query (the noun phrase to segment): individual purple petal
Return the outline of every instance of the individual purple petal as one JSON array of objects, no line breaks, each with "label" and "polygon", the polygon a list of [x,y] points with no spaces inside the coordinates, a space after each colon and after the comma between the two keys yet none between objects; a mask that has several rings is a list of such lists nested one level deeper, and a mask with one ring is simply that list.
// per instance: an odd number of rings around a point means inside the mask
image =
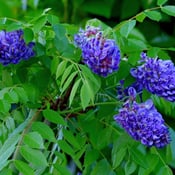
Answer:
[{"label": "individual purple petal", "polygon": [[128,90],[128,94],[131,98],[132,96],[132,99],[135,99],[137,94],[136,90],[134,89],[136,88],[131,87],[130,86]]},{"label": "individual purple petal", "polygon": [[139,95],[141,102],[142,100],[142,92],[143,88],[142,85],[137,82],[132,83],[132,84],[125,88],[124,85],[124,80],[120,80],[120,84],[116,86],[117,92],[117,99],[121,100],[125,99],[124,98],[129,96],[128,92],[129,88],[132,88],[130,87],[134,88],[136,94],[135,95],[135,97],[133,96],[135,99],[137,93]]}]

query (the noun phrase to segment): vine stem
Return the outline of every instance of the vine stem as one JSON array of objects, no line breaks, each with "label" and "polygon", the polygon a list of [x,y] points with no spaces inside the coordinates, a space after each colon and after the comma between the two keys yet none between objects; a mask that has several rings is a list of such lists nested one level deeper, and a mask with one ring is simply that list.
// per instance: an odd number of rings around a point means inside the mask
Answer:
[{"label": "vine stem", "polygon": [[[121,104],[121,102],[115,101],[113,102],[102,102],[94,103],[94,105],[90,105],[85,108],[89,108],[97,106],[110,105],[114,105]],[[73,113],[78,112],[83,109],[81,108],[83,107],[78,107],[73,109],[62,111],[60,112],[63,114],[68,114],[66,113],[70,114]]]},{"label": "vine stem", "polygon": [[1,20],[5,20],[6,23],[7,20],[19,23],[23,23],[20,21],[12,18],[6,17],[0,17]]},{"label": "vine stem", "polygon": [[148,9],[145,10],[140,12],[134,16],[133,16],[125,21],[121,23],[114,28],[114,30],[118,30],[127,22],[137,18],[137,17],[141,15],[145,12],[156,10],[163,8],[160,6],[157,7],[155,7]]},{"label": "vine stem", "polygon": [[16,147],[16,149],[13,155],[13,158],[12,159],[14,160],[18,158],[21,144],[22,144],[25,134],[28,133],[28,132],[32,125],[32,123],[38,119],[40,112],[45,108],[43,107],[37,110],[38,111],[30,110],[30,111],[28,115],[28,117],[29,119],[31,115],[32,116],[27,125],[23,131],[21,135],[21,137]]}]

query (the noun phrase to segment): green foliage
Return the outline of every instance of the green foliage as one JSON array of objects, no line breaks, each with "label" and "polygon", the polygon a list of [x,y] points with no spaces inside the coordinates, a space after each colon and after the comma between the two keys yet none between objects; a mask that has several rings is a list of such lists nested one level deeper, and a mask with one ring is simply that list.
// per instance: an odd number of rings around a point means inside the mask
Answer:
[{"label": "green foliage", "polygon": [[168,6],[164,6],[160,9],[165,13],[169,15],[174,16],[175,16],[175,6],[166,5]]},{"label": "green foliage", "polygon": [[14,163],[15,166],[19,172],[24,174],[27,175],[34,175],[34,172],[30,166],[24,162],[19,160],[15,160]]},{"label": "green foliage", "polygon": [[[18,64],[5,66],[0,65],[0,175],[13,175],[17,174],[32,175],[77,175],[79,171],[83,175],[130,175],[134,174],[145,175],[172,175],[175,168],[175,120],[174,116],[175,104],[151,94],[144,89],[142,96],[143,101],[152,98],[155,105],[169,127],[171,138],[171,143],[163,149],[149,148],[134,140],[114,121],[113,116],[117,114],[124,101],[117,99],[116,87],[121,79],[125,79],[124,87],[130,86],[135,80],[130,74],[130,69],[137,66],[141,51],[146,51],[149,56],[168,60],[174,57],[175,45],[174,26],[175,6],[174,1],[162,0],[143,1],[115,0],[81,0],[43,1],[35,0],[23,1],[13,0],[1,1],[0,10],[0,30],[14,31],[12,30],[23,29],[25,43],[35,42],[35,49],[36,56],[26,61],[22,61]],[[74,46],[74,35],[78,32],[79,28],[87,25],[100,26],[107,38],[114,38],[121,51],[121,59],[118,71],[104,78],[93,73],[82,61],[81,50]]]}]

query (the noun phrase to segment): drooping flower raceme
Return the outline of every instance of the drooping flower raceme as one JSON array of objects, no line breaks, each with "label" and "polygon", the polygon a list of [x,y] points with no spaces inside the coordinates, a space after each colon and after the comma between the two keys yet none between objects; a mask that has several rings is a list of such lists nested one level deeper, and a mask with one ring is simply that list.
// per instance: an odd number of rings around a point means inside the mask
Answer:
[{"label": "drooping flower raceme", "polygon": [[124,107],[119,110],[119,114],[115,115],[114,118],[127,132],[130,135],[136,140],[149,147],[154,146],[158,148],[161,148],[169,144],[170,140],[169,132],[167,127],[166,126],[161,114],[157,111],[153,103],[150,99],[143,103],[138,104],[134,99],[135,99],[136,92],[134,88],[130,87],[128,91],[128,93],[130,96],[129,100],[127,100],[123,106]]},{"label": "drooping flower raceme", "polygon": [[138,68],[131,69],[131,75],[136,78],[137,82],[139,83],[146,89],[152,93],[164,98],[169,101],[174,102],[175,100],[175,67],[172,61],[170,60],[163,60],[156,58],[151,58],[147,57],[145,53],[142,53],[141,56],[143,64],[142,65],[137,67]]},{"label": "drooping flower raceme", "polygon": [[103,36],[103,33],[100,29],[100,28],[89,26],[84,30],[80,29],[79,33],[74,37],[75,43],[82,51],[83,62],[88,65],[89,68],[95,73],[101,76],[105,77],[109,74],[113,73],[113,72],[118,70],[120,59],[120,51],[118,47],[113,39],[108,39]]},{"label": "drooping flower raceme", "polygon": [[17,30],[15,31],[8,32],[4,31],[0,31],[0,63],[2,63],[4,65],[12,64],[16,64],[20,62],[21,60],[25,60],[29,59],[29,58],[34,56],[35,54],[33,50],[34,44],[33,42],[26,44],[23,38],[23,31],[21,30]]}]

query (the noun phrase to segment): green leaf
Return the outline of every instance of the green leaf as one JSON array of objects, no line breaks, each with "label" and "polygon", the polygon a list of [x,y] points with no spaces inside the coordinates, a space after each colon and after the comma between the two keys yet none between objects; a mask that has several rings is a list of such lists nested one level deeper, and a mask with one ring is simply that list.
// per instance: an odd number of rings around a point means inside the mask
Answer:
[{"label": "green leaf", "polygon": [[66,31],[66,29],[64,25],[60,24],[57,24],[53,26],[53,29],[55,33],[58,38],[64,38]]},{"label": "green leaf", "polygon": [[46,158],[43,153],[39,150],[36,150],[31,148],[27,146],[23,146],[20,148],[20,152],[21,154],[24,158],[24,159],[30,163],[31,163],[36,166],[42,167],[46,167],[48,165],[47,162]]},{"label": "green leaf", "polygon": [[76,137],[71,133],[73,132],[66,129],[64,129],[63,132],[64,138],[74,147],[78,149],[81,149],[80,145],[76,139]]},{"label": "green leaf", "polygon": [[24,39],[26,43],[28,43],[32,41],[34,37],[34,33],[33,33],[32,29],[29,28],[25,28],[24,31]]},{"label": "green leaf", "polygon": [[22,23],[20,22],[14,22],[8,25],[6,30],[9,31],[11,31],[18,30],[22,28]]},{"label": "green leaf", "polygon": [[10,90],[9,92],[4,95],[4,99],[5,99],[10,103],[18,103],[19,100],[18,95],[14,90]]},{"label": "green leaf", "polygon": [[69,47],[69,42],[66,36],[66,29],[64,25],[60,24],[57,24],[53,26],[53,29],[56,35],[55,39],[54,40],[55,45],[58,51],[62,53],[63,52],[67,51],[68,45]]},{"label": "green leaf", "polygon": [[94,19],[91,19],[86,22],[86,26],[92,26],[99,27],[99,26],[103,28],[101,29],[107,29],[110,27],[104,23],[100,20],[96,18],[92,18]]},{"label": "green leaf", "polygon": [[81,81],[81,79],[80,79],[76,81],[73,86],[70,94],[69,101],[69,107],[70,107],[72,103],[76,93]]},{"label": "green leaf", "polygon": [[[119,80],[124,79],[129,75],[130,75],[130,68],[131,68],[129,64],[127,64],[129,63],[125,61],[121,61],[119,69],[117,73],[118,77]],[[126,71],[123,71],[124,70]]]},{"label": "green leaf", "polygon": [[136,20],[139,22],[143,22],[146,16],[144,12],[141,12],[140,14],[136,16]]},{"label": "green leaf", "polygon": [[5,94],[9,92],[9,88],[2,88],[4,89],[0,90],[0,101],[2,99],[3,100]]},{"label": "green leaf", "polygon": [[61,82],[60,86],[62,87],[65,81],[70,74],[73,67],[73,65],[69,65],[64,72],[62,76]]},{"label": "green leaf", "polygon": [[59,23],[59,19],[58,16],[48,14],[47,17],[49,23],[51,23],[51,25],[55,25]]},{"label": "green leaf", "polygon": [[59,140],[58,143],[59,145],[62,150],[63,151],[69,155],[72,156],[74,155],[74,151],[70,145],[64,140]]},{"label": "green leaf", "polygon": [[6,126],[10,132],[14,132],[13,131],[15,128],[15,122],[13,118],[12,117],[8,117],[5,122],[6,124]]},{"label": "green leaf", "polygon": [[157,3],[158,6],[160,6],[166,3],[168,0],[158,0]]},{"label": "green leaf", "polygon": [[152,47],[148,50],[147,55],[150,57],[154,58],[159,55],[157,54],[162,50],[160,48],[156,47]]},{"label": "green leaf", "polygon": [[[138,175],[150,175],[150,172],[149,169],[146,169],[142,167],[139,167]],[[156,172],[157,173],[157,172]],[[156,174],[157,175],[157,174]]]},{"label": "green leaf", "polygon": [[126,22],[125,22],[122,26],[120,30],[121,35],[127,38],[129,34],[136,24],[136,20],[131,20]]},{"label": "green leaf", "polygon": [[91,93],[92,95],[91,90],[88,84],[86,83],[88,82],[84,82],[84,83],[81,88],[80,93],[81,103],[84,110],[88,105],[91,99],[92,96]]},{"label": "green leaf", "polygon": [[142,167],[146,169],[149,167],[148,164],[147,160],[145,160],[145,155],[144,155],[138,150],[132,147],[132,148],[129,149],[130,154],[133,160]]},{"label": "green leaf", "polygon": [[5,165],[6,167],[6,163],[8,159],[12,154],[14,151],[16,147],[17,142],[18,144],[19,138],[20,138],[18,134],[14,135],[13,135],[8,138],[4,143],[0,149],[0,169],[1,171],[4,167]]},{"label": "green leaf", "polygon": [[115,173],[111,170],[111,166],[110,165],[106,159],[103,159],[99,161],[98,162],[95,167],[94,166],[91,174],[92,175],[116,175],[116,173]]},{"label": "green leaf", "polygon": [[12,170],[8,168],[7,170],[7,168],[3,168],[3,169],[4,170],[0,171],[0,175],[13,175],[12,172]]},{"label": "green leaf", "polygon": [[20,87],[17,87],[14,89],[18,95],[20,102],[25,103],[28,101],[27,93],[25,92],[24,88]]},{"label": "green leaf", "polygon": [[152,20],[156,21],[160,21],[162,17],[160,12],[156,11],[149,11],[145,10],[144,12],[148,18],[150,18]]},{"label": "green leaf", "polygon": [[44,149],[44,144],[43,139],[39,133],[37,132],[31,132],[26,135],[25,136],[23,140],[23,142],[29,146],[29,147],[34,148],[40,149]]},{"label": "green leaf", "polygon": [[58,65],[56,73],[56,79],[57,79],[63,74],[67,64],[67,61],[64,60]]},{"label": "green leaf", "polygon": [[173,175],[173,173],[171,169],[166,165],[162,167],[161,168],[157,173],[157,175]]},{"label": "green leaf", "polygon": [[32,68],[32,66],[29,74],[30,77],[31,75],[30,79],[30,83],[33,85],[34,89],[34,90],[38,90],[40,94],[43,92],[45,93],[45,91],[49,83],[50,79],[50,73],[49,69],[45,68]]},{"label": "green leaf", "polygon": [[25,175],[34,175],[34,171],[33,170],[29,165],[22,161],[18,160],[14,160],[14,164],[17,170],[18,168],[19,172]]},{"label": "green leaf", "polygon": [[44,123],[42,122],[34,122],[32,126],[32,129],[35,131],[39,132],[43,138],[48,140],[52,142],[55,142],[56,140],[54,133],[50,127]]},{"label": "green leaf", "polygon": [[125,165],[124,170],[125,168],[125,175],[130,175],[131,174],[136,170],[137,166],[133,161],[130,160],[129,159]]},{"label": "green leaf", "polygon": [[57,164],[56,166],[55,164],[55,167],[60,174],[61,175],[71,175],[70,171],[68,170],[69,169],[61,165]]},{"label": "green leaf", "polygon": [[94,89],[93,87],[94,91],[96,88],[96,91],[94,92],[96,92],[100,89],[101,85],[101,83],[99,77],[92,73],[92,71],[85,65],[79,65],[82,71],[84,77],[85,75],[86,79],[87,80],[88,80],[92,82]]},{"label": "green leaf", "polygon": [[141,50],[145,50],[147,47],[146,43],[140,40],[136,39],[130,39],[129,37],[128,42],[128,44],[126,48],[126,52],[129,51],[127,52],[132,52]]},{"label": "green leaf", "polygon": [[57,112],[53,110],[49,109],[45,109],[43,112],[44,117],[49,121],[54,123],[59,124],[66,126],[67,124],[61,115]]},{"label": "green leaf", "polygon": [[114,169],[118,167],[121,163],[124,158],[125,154],[126,156],[127,148],[125,147],[116,147],[118,148],[113,147],[112,152],[112,165]]},{"label": "green leaf", "polygon": [[4,68],[1,74],[2,78],[1,80],[6,87],[9,87],[13,85],[13,82],[12,77],[10,71],[8,71],[5,69]]},{"label": "green leaf", "polygon": [[149,154],[146,156],[146,160],[148,163],[149,171],[151,172],[155,169],[156,171],[156,167],[159,162],[159,156],[154,154]]},{"label": "green leaf", "polygon": [[99,156],[99,154],[98,150],[93,149],[91,150],[87,150],[85,153],[85,158],[84,156],[85,161],[84,159],[84,165],[87,166],[91,164],[97,160]]},{"label": "green leaf", "polygon": [[3,100],[0,99],[0,108],[2,113],[6,113],[9,112],[10,108],[11,108],[11,104],[6,100],[5,99]]},{"label": "green leaf", "polygon": [[42,29],[40,28],[43,28],[47,20],[47,17],[48,16],[45,15],[41,16],[36,22],[35,20],[34,27],[34,32],[37,33]]},{"label": "green leaf", "polygon": [[175,16],[175,6],[171,5],[169,5],[161,7],[161,10],[165,13],[171,16]]},{"label": "green leaf", "polygon": [[35,42],[35,48],[37,55],[36,54],[37,57],[45,55],[46,50],[45,49],[45,48],[42,44],[37,42],[36,44]]},{"label": "green leaf", "polygon": [[63,93],[73,81],[73,80],[77,74],[79,72],[77,71],[74,72],[68,77],[63,86],[61,90],[61,93]]},{"label": "green leaf", "polygon": [[[4,170],[4,167],[8,167],[6,166],[8,165],[10,161],[8,160],[6,161],[0,162],[0,172]],[[4,175],[6,175],[5,173]]]},{"label": "green leaf", "polygon": [[144,88],[142,95],[142,100],[145,101],[151,97],[151,93],[145,89]]}]

